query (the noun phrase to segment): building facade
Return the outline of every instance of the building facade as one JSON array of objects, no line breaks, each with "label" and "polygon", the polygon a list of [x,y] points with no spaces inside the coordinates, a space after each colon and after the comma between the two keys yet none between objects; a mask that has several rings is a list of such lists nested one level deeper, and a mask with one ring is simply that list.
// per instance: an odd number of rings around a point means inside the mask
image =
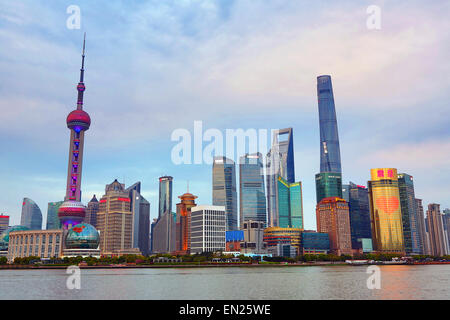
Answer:
[{"label": "building facade", "polygon": [[0,214],[0,237],[9,227],[10,216]]},{"label": "building facade", "polygon": [[[447,238],[448,250],[449,252],[450,250],[450,208],[449,210],[448,208],[443,210],[443,218],[444,232]],[[450,255],[450,252],[449,253]]]},{"label": "building facade", "polygon": [[8,253],[7,258],[9,263],[13,263],[15,258],[19,258],[33,256],[43,259],[55,257],[61,257],[63,248],[63,232],[62,228],[57,230],[37,230],[15,231],[11,231],[9,234]]},{"label": "building facade", "polygon": [[141,183],[137,182],[131,186],[126,189],[128,196],[130,200],[130,206],[133,216],[133,225],[132,238],[133,248],[138,248],[143,255],[148,255],[150,251],[150,204],[141,194]]},{"label": "building facade", "polygon": [[316,199],[318,204],[322,199],[332,197],[336,197],[341,198],[343,197],[342,192],[342,173],[336,173],[324,172],[316,174],[315,178],[316,184]]},{"label": "building facade", "polygon": [[350,225],[352,244],[352,249],[361,249],[362,242],[361,239],[372,239],[370,215],[369,193],[367,188],[361,185],[357,185],[351,182],[347,185],[343,186],[343,194],[346,194],[347,199],[343,198],[349,203],[349,209]]},{"label": "building facade", "polygon": [[240,230],[235,230],[231,231],[226,231],[226,236],[225,234],[226,242],[226,247],[225,251],[228,252],[240,252],[241,250],[241,244],[244,240],[244,231]]},{"label": "building facade", "polygon": [[97,214],[99,210],[99,205],[98,198],[97,200],[95,193],[92,198],[89,202],[86,209],[86,215],[84,221],[84,222],[89,224],[97,228]]},{"label": "building facade", "polygon": [[224,206],[208,206],[202,205],[191,208],[191,226],[190,230],[191,244],[191,253],[193,254],[205,252],[210,252],[225,251],[226,247],[226,235],[227,227],[226,210]]},{"label": "building facade", "polygon": [[221,157],[214,157],[213,165],[212,184],[213,185],[212,196],[214,206],[223,206],[225,207],[227,222],[227,231],[238,230],[237,194],[236,187],[236,170],[234,161],[225,157],[219,156]]},{"label": "building facade", "polygon": [[262,155],[259,153],[254,154],[246,154],[240,158],[239,169],[239,184],[240,222],[240,226],[242,229],[243,221],[249,220],[260,221],[266,223],[267,221],[266,199],[264,177],[264,171]]},{"label": "building facade", "polygon": [[241,248],[241,252],[246,253],[250,253],[261,254],[266,252],[267,246],[264,240],[264,236],[265,222],[249,220],[243,222],[242,230],[244,234],[244,239],[240,246]]},{"label": "building facade", "polygon": [[421,239],[418,218],[416,209],[413,177],[405,173],[398,174],[398,179],[402,219],[403,231],[406,254],[413,254],[420,255],[423,251],[423,245]]},{"label": "building facade", "polygon": [[448,245],[446,237],[444,233],[443,217],[440,211],[440,205],[432,203],[428,205],[427,216],[427,223],[430,242],[430,254],[434,256],[443,256],[448,254]]},{"label": "building facade", "polygon": [[158,218],[159,218],[166,212],[172,212],[172,191],[173,177],[169,176],[164,176],[159,178],[159,201]]},{"label": "building facade", "polygon": [[276,197],[277,201],[277,216],[278,226],[282,228],[298,228],[303,229],[303,207],[302,186],[301,182],[290,183],[288,182],[280,176],[277,181]]},{"label": "building facade", "polygon": [[335,197],[323,198],[317,205],[316,209],[317,231],[321,233],[326,233],[329,235],[330,249],[333,254],[339,255],[352,255],[351,235],[350,226],[349,210],[348,203],[343,199]]},{"label": "building facade", "polygon": [[302,229],[298,228],[289,228],[273,227],[269,227],[264,230],[263,240],[267,245],[267,249],[271,251],[275,249],[277,245],[284,244],[289,244],[297,250],[297,254],[300,250],[301,236]]},{"label": "building facade", "polygon": [[273,139],[272,146],[266,157],[266,170],[267,192],[267,210],[268,226],[273,227],[279,226],[278,215],[278,209],[277,190],[278,178],[281,177],[289,183],[295,183],[294,155],[293,142],[293,128],[286,128],[273,131]]},{"label": "building facade", "polygon": [[42,214],[40,209],[36,203],[32,200],[28,198],[24,198],[23,201],[22,206],[21,221],[21,225],[26,227],[32,230],[41,230],[42,228]]},{"label": "building facade", "polygon": [[132,241],[133,237],[133,213],[131,210],[131,201],[129,197],[129,193],[125,190],[125,185],[120,183],[116,179],[113,183],[106,185],[105,194],[99,201],[99,210],[97,214],[97,223],[100,236],[100,247],[102,255],[110,256],[119,255],[120,251],[131,249],[133,245]]},{"label": "building facade", "polygon": [[179,195],[180,202],[176,206],[177,211],[176,212],[176,244],[175,248],[176,254],[186,255],[190,253],[190,231],[191,213],[191,209],[196,206],[195,199],[198,197],[190,193],[186,193],[180,196]]},{"label": "building facade", "polygon": [[330,250],[330,242],[328,233],[324,233],[312,231],[303,231],[301,234],[300,253],[301,255],[310,254],[328,254]]},{"label": "building facade", "polygon": [[415,202],[415,208],[417,216],[417,226],[419,231],[419,235],[421,239],[422,246],[422,250],[421,254],[427,255],[430,254],[429,244],[429,240],[425,220],[424,210],[422,202],[422,199],[417,199],[416,197]]},{"label": "building facade", "polygon": [[369,194],[371,217],[371,225],[374,250],[381,253],[405,253],[401,209],[398,182],[397,169],[391,168],[377,168],[371,170],[371,181],[368,182],[369,186]]},{"label": "building facade", "polygon": [[157,220],[153,227],[152,234],[152,253],[159,254],[173,253],[176,249],[176,222],[173,214],[167,211]]},{"label": "building facade", "polygon": [[46,226],[46,230],[49,230],[60,229],[62,226],[61,222],[58,216],[58,211],[60,206],[62,205],[63,201],[58,201],[60,202],[49,202],[48,204],[47,217]]}]

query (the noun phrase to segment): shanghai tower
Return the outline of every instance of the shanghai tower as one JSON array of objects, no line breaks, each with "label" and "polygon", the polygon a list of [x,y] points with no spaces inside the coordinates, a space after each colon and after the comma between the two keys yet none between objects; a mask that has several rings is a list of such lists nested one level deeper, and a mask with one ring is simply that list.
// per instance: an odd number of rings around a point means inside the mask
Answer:
[{"label": "shanghai tower", "polygon": [[82,56],[82,62],[80,72],[80,79],[77,88],[78,96],[76,109],[69,113],[67,117],[67,126],[70,130],[70,137],[66,195],[63,204],[59,207],[58,216],[62,224],[64,229],[68,229],[82,222],[85,216],[86,210],[85,206],[81,202],[81,184],[83,157],[84,139],[84,132],[89,129],[91,121],[89,114],[83,111],[83,95],[85,90],[84,79],[85,40],[84,36]]},{"label": "shanghai tower", "polygon": [[316,186],[317,204],[324,198],[329,197],[337,197],[342,198],[342,184],[341,165],[340,150],[336,114],[331,76],[327,75],[317,76],[317,87],[320,133],[320,173],[316,175]]}]

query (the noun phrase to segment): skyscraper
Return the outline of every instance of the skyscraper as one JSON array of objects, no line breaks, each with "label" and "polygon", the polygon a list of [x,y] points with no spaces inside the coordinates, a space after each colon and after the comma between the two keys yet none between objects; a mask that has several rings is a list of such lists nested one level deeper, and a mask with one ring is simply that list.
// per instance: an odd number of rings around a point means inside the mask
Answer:
[{"label": "skyscraper", "polygon": [[349,204],[350,230],[351,228],[352,248],[354,249],[361,249],[362,241],[358,241],[358,239],[372,239],[370,214],[369,197],[368,189],[363,186],[355,184],[351,182],[348,185],[343,186],[343,190],[346,189],[345,193],[348,193],[348,200],[345,199]]},{"label": "skyscraper", "polygon": [[212,182],[213,188],[212,192],[213,206],[224,206],[227,220],[227,231],[238,230],[237,196],[236,185],[236,170],[234,161],[222,156],[214,157],[213,165]]},{"label": "skyscraper", "polygon": [[278,178],[281,177],[289,183],[294,183],[295,181],[294,159],[293,140],[293,128],[286,128],[273,131],[273,139],[272,146],[267,155],[266,171],[267,183],[267,201],[268,225],[272,227],[278,227],[278,201],[276,197],[277,190]]},{"label": "skyscraper", "polygon": [[150,250],[150,237],[150,204],[140,193],[142,183],[138,182],[126,189],[128,193],[130,201],[130,207],[133,214],[133,221],[132,238],[133,248],[138,248],[142,254],[147,255]]},{"label": "skyscraper", "polygon": [[423,246],[420,235],[420,231],[418,225],[418,219],[416,209],[414,186],[413,177],[405,173],[400,173],[398,176],[399,191],[402,216],[403,231],[405,246],[405,250],[407,254],[421,254],[423,251]]},{"label": "skyscraper", "polygon": [[85,219],[84,222],[89,224],[97,228],[97,214],[99,210],[99,203],[97,199],[95,193],[92,198],[89,202],[87,206]]},{"label": "skyscraper", "polygon": [[69,155],[66,192],[65,201],[59,208],[58,215],[65,230],[69,229],[73,226],[82,222],[85,216],[86,207],[81,202],[81,185],[84,143],[84,133],[89,129],[91,122],[90,115],[83,110],[83,96],[86,88],[84,84],[84,70],[85,48],[85,38],[83,44],[82,59],[82,63],[80,71],[80,80],[77,86],[78,95],[77,104],[77,109],[69,113],[67,117],[67,125],[70,130],[70,136]]},{"label": "skyscraper", "polygon": [[424,211],[422,203],[422,199],[417,199],[416,197],[415,202],[415,208],[417,216],[417,225],[422,245],[422,250],[421,254],[428,255],[430,251],[429,246],[429,241],[426,224],[424,215]]},{"label": "skyscraper", "polygon": [[397,169],[391,168],[377,168],[371,170],[371,181],[368,182],[369,186],[369,193],[371,217],[372,235],[374,249],[381,253],[404,253],[404,242],[399,190],[398,185]]},{"label": "skyscraper", "polygon": [[31,230],[38,230],[42,229],[42,214],[40,209],[36,203],[32,200],[28,198],[24,198],[23,201],[22,205],[21,222],[21,226],[27,227]]},{"label": "skyscraper", "polygon": [[340,151],[336,112],[331,78],[329,75],[317,76],[317,87],[320,133],[320,173],[316,175],[316,196],[318,204],[323,198],[332,197],[337,197],[342,198],[342,177]]},{"label": "skyscraper", "polygon": [[166,212],[172,213],[172,189],[173,177],[169,176],[164,176],[159,178],[159,205],[158,218],[159,218]]},{"label": "skyscraper", "polygon": [[243,227],[243,221],[249,220],[267,222],[266,201],[264,181],[263,162],[261,153],[254,154],[247,154],[241,157],[239,166],[240,206],[240,226]]},{"label": "skyscraper", "polygon": [[341,173],[341,166],[340,151],[336,113],[334,99],[331,76],[327,75],[317,76],[317,89],[319,113],[320,135],[320,172],[328,172]]},{"label": "skyscraper", "polygon": [[302,186],[301,182],[289,183],[281,177],[278,177],[276,193],[277,205],[277,215],[278,227],[283,228],[296,228],[303,229],[303,207],[302,190]]},{"label": "skyscraper", "polygon": [[106,185],[105,194],[99,201],[99,210],[97,214],[97,221],[98,229],[100,232],[100,247],[102,255],[116,255],[125,250],[132,248],[133,217],[133,213],[131,210],[131,201],[129,197],[129,193],[125,190],[125,185],[120,183],[116,179],[113,183]]},{"label": "skyscraper", "polygon": [[442,256],[448,254],[448,246],[444,232],[444,228],[443,224],[442,215],[440,211],[440,205],[432,203],[428,205],[427,216],[427,222],[430,241],[430,254],[434,256]]},{"label": "skyscraper", "polygon": [[352,255],[351,235],[348,203],[343,199],[335,197],[329,197],[321,200],[319,204],[316,207],[317,232],[322,233],[329,233],[330,249],[332,253],[340,256],[341,254]]},{"label": "skyscraper", "polygon": [[60,206],[62,205],[63,201],[58,201],[60,202],[49,202],[48,205],[47,215],[46,230],[52,230],[59,229],[62,227],[61,222],[58,216],[58,211]]},{"label": "skyscraper", "polygon": [[191,213],[191,209],[196,206],[195,199],[198,197],[188,192],[178,197],[182,200],[176,206],[176,244],[175,249],[177,254],[182,254],[182,255],[190,253],[190,231]]}]

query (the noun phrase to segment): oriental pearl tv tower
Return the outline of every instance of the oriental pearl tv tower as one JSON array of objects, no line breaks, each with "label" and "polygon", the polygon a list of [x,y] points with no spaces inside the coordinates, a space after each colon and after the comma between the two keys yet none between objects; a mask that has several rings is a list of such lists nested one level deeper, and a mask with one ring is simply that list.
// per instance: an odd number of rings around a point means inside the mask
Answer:
[{"label": "oriental pearl tv tower", "polygon": [[81,202],[81,184],[83,159],[84,133],[89,129],[91,121],[89,114],[83,111],[83,95],[85,90],[84,79],[85,40],[87,34],[84,34],[82,57],[82,63],[80,71],[80,80],[77,86],[78,96],[76,109],[69,113],[67,117],[67,126],[70,130],[70,139],[68,169],[66,193],[64,202],[60,207],[58,211],[58,216],[63,226],[63,228],[67,230],[78,224],[83,222],[87,208]]}]

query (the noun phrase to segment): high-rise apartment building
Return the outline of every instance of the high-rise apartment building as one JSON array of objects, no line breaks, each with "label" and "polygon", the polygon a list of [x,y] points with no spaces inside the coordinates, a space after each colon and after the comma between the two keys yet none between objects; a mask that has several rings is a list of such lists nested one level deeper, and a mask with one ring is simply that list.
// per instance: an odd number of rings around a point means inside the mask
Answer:
[{"label": "high-rise apartment building", "polygon": [[97,224],[100,235],[100,247],[102,255],[117,255],[122,251],[132,248],[133,217],[133,213],[131,210],[131,201],[129,197],[129,193],[125,190],[125,185],[120,183],[116,179],[113,183],[106,185],[105,194],[99,201],[99,210],[97,214]]},{"label": "high-rise apartment building", "polygon": [[351,182],[349,184],[343,186],[343,193],[347,197],[343,199],[348,202],[349,207],[350,227],[351,231],[352,247],[354,249],[361,249],[362,243],[362,239],[372,239],[370,214],[369,197],[369,193],[367,188],[361,185],[357,185]]},{"label": "high-rise apartment building", "polygon": [[418,218],[416,208],[414,186],[413,177],[405,173],[400,173],[398,176],[398,181],[402,216],[403,234],[404,236],[405,250],[407,254],[421,254],[423,251],[423,245],[421,239]]},{"label": "high-rise apartment building", "polygon": [[302,186],[301,182],[291,183],[288,182],[280,176],[277,181],[276,197],[277,201],[277,216],[278,226],[282,228],[296,228],[303,229],[303,207],[302,190]]},{"label": "high-rise apartment building", "polygon": [[95,193],[92,198],[89,202],[86,209],[86,215],[84,221],[84,222],[93,226],[97,229],[97,214],[99,210],[99,205],[98,198],[97,200]]},{"label": "high-rise apartment building", "polygon": [[20,224],[30,229],[31,230],[41,230],[42,228],[42,214],[40,209],[36,203],[32,200],[28,198],[24,198],[23,201],[22,205],[21,222]]},{"label": "high-rise apartment building", "polygon": [[293,128],[286,128],[273,131],[273,139],[272,146],[267,155],[266,162],[267,195],[267,206],[268,226],[275,227],[279,226],[278,215],[278,203],[277,196],[278,178],[281,177],[289,183],[294,183],[295,181],[294,159],[293,138]]},{"label": "high-rise apartment building", "polygon": [[422,245],[422,250],[421,254],[427,255],[430,254],[429,241],[425,219],[424,212],[423,204],[422,203],[422,199],[417,199],[416,197],[415,202],[415,208],[417,216],[417,225]]},{"label": "high-rise apartment building", "polygon": [[432,203],[428,205],[427,216],[427,223],[430,242],[430,254],[434,256],[442,256],[448,254],[448,245],[446,237],[444,233],[444,227],[443,222],[442,215],[440,211],[440,205]]},{"label": "high-rise apartment building", "polygon": [[352,250],[350,224],[349,211],[348,203],[343,199],[335,197],[323,198],[316,207],[317,232],[322,233],[328,233],[330,244],[330,251],[334,254],[341,256],[343,254],[348,255],[352,255]]},{"label": "high-rise apartment building", "polygon": [[167,212],[171,213],[172,211],[172,191],[173,177],[169,176],[164,176],[159,178],[159,205],[158,218],[160,218],[163,214]]},{"label": "high-rise apartment building", "polygon": [[46,226],[46,230],[51,230],[60,229],[62,226],[61,222],[58,216],[58,211],[60,206],[62,205],[63,201],[58,201],[60,202],[49,202],[48,204],[47,217]]},{"label": "high-rise apartment building", "polygon": [[374,250],[383,253],[405,253],[404,244],[402,218],[398,180],[397,169],[391,168],[377,168],[371,170],[371,181],[368,182],[369,186],[369,194],[371,215],[372,237]]},{"label": "high-rise apartment building", "polygon": [[226,234],[227,228],[226,210],[224,206],[213,206],[200,205],[191,208],[191,224],[190,228],[191,248],[190,250],[192,254],[207,252],[225,251],[226,247]]},{"label": "high-rise apartment building", "polygon": [[225,208],[227,223],[227,231],[238,230],[237,194],[236,187],[236,170],[234,161],[225,157],[221,156],[219,157],[214,157],[213,165],[212,184],[213,185],[212,196],[214,206],[224,206]]},{"label": "high-rise apartment building", "polygon": [[182,255],[190,253],[190,231],[191,213],[191,209],[196,206],[195,200],[197,197],[190,193],[186,193],[178,197],[181,201],[176,206],[176,244],[175,249],[177,254],[181,254]]},{"label": "high-rise apartment building", "polygon": [[243,221],[249,220],[260,221],[266,224],[267,220],[266,199],[265,193],[264,174],[263,161],[262,156],[259,152],[255,154],[246,154],[240,158],[239,169],[239,187],[240,217],[240,226],[243,227]]}]

